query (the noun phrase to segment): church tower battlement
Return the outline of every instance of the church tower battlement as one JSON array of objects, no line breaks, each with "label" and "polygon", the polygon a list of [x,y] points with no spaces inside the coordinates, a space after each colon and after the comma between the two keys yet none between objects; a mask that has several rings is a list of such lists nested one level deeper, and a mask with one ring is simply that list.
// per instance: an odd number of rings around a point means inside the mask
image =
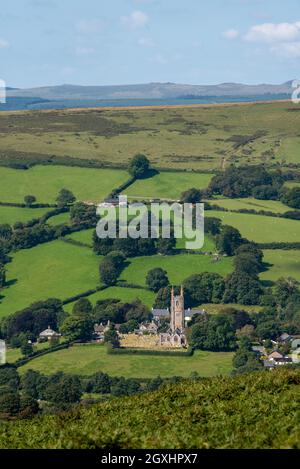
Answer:
[{"label": "church tower battlement", "polygon": [[174,295],[174,287],[172,287],[171,296],[171,320],[170,325],[172,332],[175,332],[176,330],[183,331],[185,327],[185,316],[184,299],[183,288],[181,285],[181,288],[180,295]]}]

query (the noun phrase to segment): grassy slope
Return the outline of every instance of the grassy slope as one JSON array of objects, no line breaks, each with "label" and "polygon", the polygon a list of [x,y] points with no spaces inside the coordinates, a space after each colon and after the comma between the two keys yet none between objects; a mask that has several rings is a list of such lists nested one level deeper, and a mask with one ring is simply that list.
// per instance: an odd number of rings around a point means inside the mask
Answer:
[{"label": "grassy slope", "polygon": [[51,297],[64,299],[77,294],[96,287],[99,282],[98,266],[101,258],[94,255],[89,249],[78,247],[59,241],[54,241],[26,250],[21,250],[15,254],[11,263],[7,264],[7,280],[12,283],[9,287],[1,291],[0,316],[10,315],[16,311],[28,306],[35,301],[40,300],[44,300]]},{"label": "grassy slope", "polygon": [[0,167],[0,177],[1,181],[0,192],[0,200],[6,202],[23,202],[24,195],[31,194],[36,196],[38,202],[45,203],[53,203],[58,193],[61,188],[69,188],[79,200],[90,201],[100,201],[110,193],[112,189],[119,186],[129,178],[128,173],[122,170],[100,169],[94,169],[60,166],[36,166],[28,170],[17,170],[9,168]]},{"label": "grassy slope", "polygon": [[[207,169],[220,168],[222,159],[225,154],[227,161],[233,160],[238,163],[250,163],[299,162],[300,139],[298,135],[300,124],[300,113],[290,111],[297,107],[291,103],[277,103],[268,104],[263,103],[255,104],[212,106],[160,109],[84,110],[66,110],[46,112],[8,113],[2,112],[0,118],[0,136],[3,155],[24,155],[25,149],[27,154],[46,160],[53,155],[95,159],[110,164],[124,164],[135,154],[140,152],[148,154],[153,164],[162,167],[188,169]],[[257,138],[251,143],[235,149],[233,143],[227,139],[235,135],[248,136],[263,131],[267,134]],[[274,157],[262,154],[270,150],[274,152]],[[26,115],[26,119],[20,117]]]},{"label": "grassy slope", "polygon": [[129,283],[133,283],[139,285],[145,285],[145,281],[148,271],[154,268],[159,267],[167,271],[170,282],[174,284],[180,284],[184,279],[193,274],[201,272],[216,272],[225,275],[231,272],[232,268],[232,259],[228,258],[223,258],[218,262],[214,262],[210,256],[200,255],[181,254],[174,256],[154,256],[134,258],[129,261],[130,263],[121,274],[121,280],[125,280]]},{"label": "grassy slope", "polygon": [[210,174],[182,173],[174,172],[175,173],[167,172],[163,172],[151,178],[137,181],[123,192],[129,197],[136,198],[168,198],[178,200],[183,192],[193,187],[200,189],[203,189],[207,187],[212,177]]},{"label": "grassy slope", "polygon": [[231,210],[238,210],[243,209],[259,211],[269,211],[275,213],[284,213],[292,209],[287,206],[279,201],[258,200],[254,198],[244,198],[240,199],[216,199],[210,202],[217,206]]},{"label": "grassy slope", "polygon": [[105,372],[113,376],[121,376],[135,378],[151,378],[159,375],[163,377],[170,377],[175,375],[187,377],[193,372],[197,372],[202,376],[212,376],[222,374],[228,374],[232,368],[232,358],[233,354],[230,352],[215,352],[197,351],[192,357],[137,355],[110,355],[106,353],[106,347],[102,345],[89,345],[85,346],[76,346],[49,354],[33,360],[26,365],[20,368],[20,372],[22,373],[29,369],[38,370],[50,374],[58,371],[62,371],[84,375],[88,375],[100,371]]},{"label": "grassy slope", "polygon": [[156,392],[115,399],[107,403],[101,404],[60,416],[45,416],[26,421],[11,422],[0,425],[0,448],[122,448],[126,449],[133,448],[181,449],[190,448],[299,448],[299,420],[296,415],[299,404],[300,371],[278,370],[271,373],[267,372],[256,373],[236,378],[215,378],[194,383],[189,381],[165,387]]},{"label": "grassy slope", "polygon": [[70,215],[67,211],[66,213],[62,213],[58,215],[52,217],[47,220],[47,224],[48,224],[52,226],[60,225],[61,224],[68,225],[70,221]]},{"label": "grassy slope", "polygon": [[252,241],[255,241],[259,243],[280,242],[298,242],[300,238],[300,225],[299,221],[280,218],[257,215],[253,215],[218,211],[206,211],[206,217],[212,217],[212,216],[220,218],[224,224],[230,225],[238,229],[244,237]]},{"label": "grassy slope", "polygon": [[[35,218],[39,218],[51,209],[47,208],[33,209],[28,208],[10,207],[4,206],[0,206],[0,224],[8,224],[12,225],[19,221],[24,222],[29,221]],[[1,183],[2,186],[2,180]],[[1,172],[1,167],[0,170]]]},{"label": "grassy slope", "polygon": [[[104,290],[99,291],[89,296],[88,298],[94,305],[99,300],[107,299],[111,298],[118,299],[124,302],[130,302],[138,298],[145,304],[151,308],[153,304],[155,299],[156,294],[148,290],[142,289],[129,288],[115,287],[110,287]],[[67,312],[71,311],[74,303],[71,303],[64,306],[64,308]]]},{"label": "grassy slope", "polygon": [[292,277],[300,281],[300,250],[264,250],[264,260],[269,266],[267,271],[260,274],[260,278],[263,280],[268,280],[275,281],[282,277]]}]

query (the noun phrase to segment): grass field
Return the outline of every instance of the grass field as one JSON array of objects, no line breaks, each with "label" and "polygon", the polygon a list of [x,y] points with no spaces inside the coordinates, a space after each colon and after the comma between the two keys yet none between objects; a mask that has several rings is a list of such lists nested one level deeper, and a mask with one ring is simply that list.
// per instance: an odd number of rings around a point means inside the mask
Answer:
[{"label": "grass field", "polygon": [[216,199],[209,201],[212,204],[217,205],[223,208],[230,210],[238,210],[243,209],[259,211],[267,211],[275,213],[284,213],[292,209],[279,201],[263,200],[258,200],[254,198],[229,199],[224,199],[220,198],[221,199]]},{"label": "grass field", "polygon": [[182,192],[194,187],[198,189],[203,189],[207,187],[213,175],[207,174],[200,174],[188,172],[162,172],[150,178],[136,181],[127,189],[123,192],[130,198],[150,198],[173,199],[180,199]]},{"label": "grass field", "polygon": [[[110,287],[104,290],[100,291],[87,297],[94,306],[98,300],[110,299],[111,298],[118,299],[124,302],[130,302],[138,298],[146,305],[151,308],[155,300],[156,294],[148,290],[144,289],[129,288],[119,287]],[[72,310],[74,303],[71,303],[64,306],[65,311],[70,312]]]},{"label": "grass field", "polygon": [[110,193],[112,189],[119,186],[129,178],[128,173],[122,170],[100,169],[95,169],[61,166],[35,166],[27,170],[18,170],[4,167],[0,167],[0,177],[1,181],[0,190],[0,200],[4,202],[23,202],[24,196],[30,194],[36,196],[38,202],[43,203],[54,203],[60,189],[65,188],[70,189],[79,200],[88,201],[100,201]]},{"label": "grass field", "polygon": [[299,281],[300,281],[300,250],[264,250],[264,262],[271,265],[270,266],[267,271],[260,274],[260,279],[265,280],[275,281],[282,277],[292,277]]},{"label": "grass field", "polygon": [[93,234],[95,230],[92,228],[93,229],[84,230],[73,233],[66,237],[92,246],[93,244]]},{"label": "grass field", "polygon": [[228,258],[223,258],[218,262],[213,262],[212,257],[204,255],[180,254],[181,255],[167,256],[162,256],[158,255],[146,257],[141,257],[130,260],[128,265],[122,273],[120,278],[125,281],[139,285],[144,286],[146,277],[148,271],[154,268],[159,267],[167,271],[170,282],[174,284],[179,284],[190,275],[202,272],[215,272],[225,276],[230,273],[232,269],[232,259]]},{"label": "grass field", "polygon": [[[154,166],[181,169],[219,169],[225,157],[227,163],[233,161],[238,164],[277,163],[300,163],[299,157],[300,141],[298,130],[300,126],[300,113],[291,111],[299,108],[290,102],[254,103],[253,104],[192,107],[178,108],[103,110],[73,110],[18,112],[2,112],[0,118],[1,159],[12,158],[21,160],[26,156],[35,160],[46,161],[54,157],[75,157],[88,160],[94,159],[104,163],[117,165],[126,163],[135,153],[146,153]],[[242,137],[242,144],[237,146],[235,136]]]},{"label": "grass field", "polygon": [[247,238],[248,240],[260,243],[281,242],[299,242],[300,236],[300,221],[294,220],[250,214],[243,214],[230,212],[214,211],[206,211],[206,217],[216,217],[222,220],[222,224],[230,225],[236,228],[241,232],[242,236]]},{"label": "grass field", "polygon": [[66,213],[62,213],[52,217],[47,220],[47,224],[48,224],[52,226],[59,225],[61,224],[68,225],[70,221],[70,215],[67,211]]},{"label": "grass field", "polygon": [[290,188],[297,187],[299,188],[300,186],[300,182],[294,182],[288,181],[290,182],[285,183],[285,186]]},{"label": "grass field", "polygon": [[[35,218],[39,218],[51,209],[45,208],[36,209],[24,208],[14,207],[0,206],[0,224],[8,224],[12,225],[19,221],[24,222],[29,221]],[[1,167],[0,170],[1,172]],[[2,185],[2,180],[1,183]]]},{"label": "grass field", "polygon": [[160,375],[161,377],[182,376],[188,377],[193,372],[197,372],[202,376],[211,376],[223,374],[229,374],[232,368],[232,361],[233,353],[227,352],[216,352],[196,351],[192,357],[185,357],[133,355],[108,355],[106,352],[106,347],[102,345],[89,345],[85,346],[76,346],[49,354],[43,356],[35,359],[19,369],[21,373],[29,369],[40,371],[46,374],[50,374],[59,371],[84,375],[88,375],[101,371],[113,376],[123,376],[127,378],[152,378]]},{"label": "grass field", "polygon": [[13,261],[7,265],[7,280],[11,285],[1,291],[0,317],[14,313],[16,311],[28,306],[35,301],[51,298],[65,299],[72,296],[96,287],[99,283],[99,279],[98,268],[101,258],[93,254],[91,250],[84,248],[78,247],[59,241],[54,241],[26,250],[22,250],[16,253],[13,257]]}]

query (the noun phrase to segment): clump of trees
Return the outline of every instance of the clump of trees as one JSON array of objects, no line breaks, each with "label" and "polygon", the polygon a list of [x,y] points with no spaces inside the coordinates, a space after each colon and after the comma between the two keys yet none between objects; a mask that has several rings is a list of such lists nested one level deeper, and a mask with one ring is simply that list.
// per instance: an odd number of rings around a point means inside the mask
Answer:
[{"label": "clump of trees", "polygon": [[281,193],[281,199],[280,197],[281,202],[282,202],[290,207],[297,209],[300,209],[300,187],[293,187],[295,188],[287,189],[289,188],[284,188]]},{"label": "clump of trees", "polygon": [[57,206],[60,208],[69,206],[75,202],[76,198],[73,193],[69,190],[65,188],[62,188],[59,192],[59,193],[56,199]]},{"label": "clump of trees", "polygon": [[100,275],[100,280],[104,285],[109,286],[115,285],[122,270],[124,266],[125,262],[125,257],[123,253],[119,251],[112,251],[107,254],[105,258],[101,261],[99,269]]},{"label": "clump of trees", "polygon": [[167,272],[161,268],[155,268],[151,270],[147,273],[146,279],[146,283],[149,289],[157,293],[160,289],[165,287],[169,285],[169,280],[167,274]]},{"label": "clump of trees", "polygon": [[128,170],[131,176],[137,179],[140,179],[144,177],[148,174],[150,167],[150,163],[148,159],[145,155],[141,154],[136,154],[132,159],[129,164]]}]

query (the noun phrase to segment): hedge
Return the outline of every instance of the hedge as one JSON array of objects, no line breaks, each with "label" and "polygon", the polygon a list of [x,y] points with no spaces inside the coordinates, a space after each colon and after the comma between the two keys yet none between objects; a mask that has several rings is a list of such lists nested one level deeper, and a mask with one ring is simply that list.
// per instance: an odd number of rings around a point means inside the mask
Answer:
[{"label": "hedge", "polygon": [[154,350],[140,349],[118,348],[114,348],[108,344],[107,349],[107,354],[126,355],[144,355],[167,356],[178,356],[189,357],[193,355],[194,353],[194,348],[192,347],[188,347],[188,349],[184,351],[180,351],[178,350],[174,351],[166,350],[167,351],[161,350]]},{"label": "hedge", "polygon": [[108,288],[107,286],[103,286],[92,289],[91,289],[87,291],[68,298],[62,301],[62,304],[65,305],[71,303],[80,299],[83,298],[87,297],[98,292],[98,291],[102,291]]}]

